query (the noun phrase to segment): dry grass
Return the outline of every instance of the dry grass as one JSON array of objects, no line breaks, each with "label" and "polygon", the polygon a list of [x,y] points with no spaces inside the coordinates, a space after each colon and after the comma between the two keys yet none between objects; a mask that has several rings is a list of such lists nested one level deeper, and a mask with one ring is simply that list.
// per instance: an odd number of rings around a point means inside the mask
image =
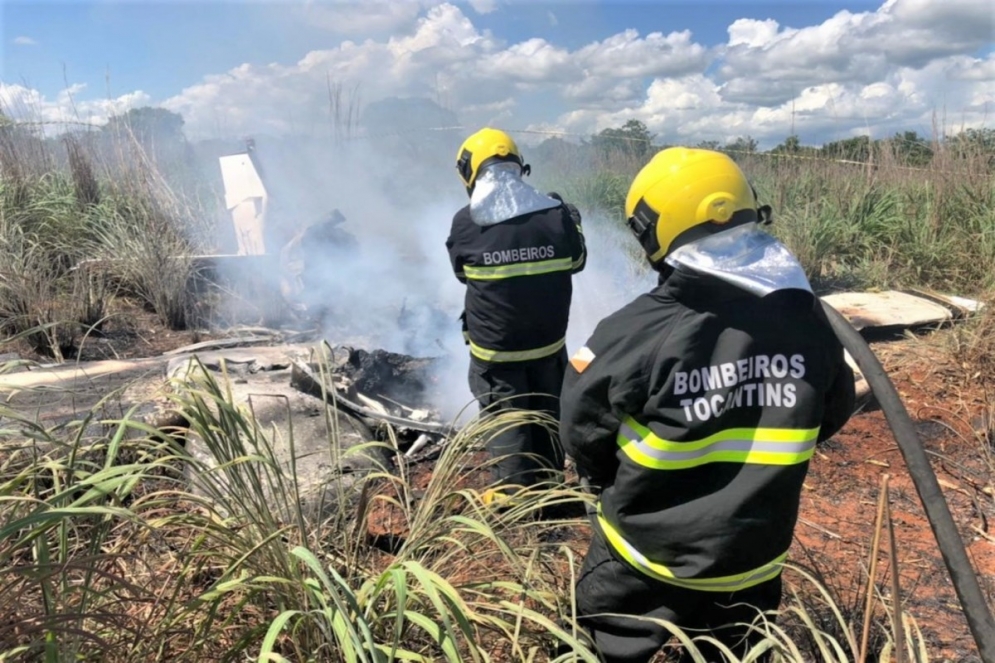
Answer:
[{"label": "dry grass", "polygon": [[[194,272],[190,256],[203,250],[214,213],[170,185],[163,177],[160,165],[129,131],[107,135],[97,132],[69,133],[54,141],[20,126],[8,124],[0,127],[0,314],[6,335],[27,334],[35,351],[59,359],[74,356],[80,337],[97,330],[113,296],[135,296],[157,314],[165,328],[185,329],[192,306],[189,284]],[[174,171],[176,164],[164,164]]]},{"label": "dry grass", "polygon": [[983,309],[967,320],[952,327],[944,336],[951,356],[965,371],[967,378],[979,380],[982,384],[995,390],[995,295],[981,302]]},{"label": "dry grass", "polygon": [[[990,144],[971,145],[951,140],[932,145],[932,156],[926,165],[912,167],[896,142],[883,142],[876,147],[871,164],[862,165],[828,159],[821,154],[778,155],[766,153],[733,154],[757,189],[762,202],[773,205],[775,220],[772,229],[799,257],[815,286],[823,290],[845,287],[898,287],[929,286],[976,297],[995,289],[995,207],[995,171]],[[536,164],[536,179],[542,188],[559,192],[598,219],[621,225],[627,187],[644,162],[621,151],[588,158],[565,146]],[[638,245],[630,243],[632,254],[638,258]]]}]

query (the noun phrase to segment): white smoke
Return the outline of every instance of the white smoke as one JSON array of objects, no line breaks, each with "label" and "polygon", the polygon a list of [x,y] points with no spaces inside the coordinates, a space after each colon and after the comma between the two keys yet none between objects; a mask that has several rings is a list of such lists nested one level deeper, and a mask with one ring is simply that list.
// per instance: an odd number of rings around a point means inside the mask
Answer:
[{"label": "white smoke", "polygon": [[611,220],[601,213],[593,212],[589,216],[581,209],[588,256],[584,271],[574,276],[574,290],[567,336],[567,346],[570,353],[584,345],[602,319],[632,301],[635,297],[652,289],[657,284],[656,273],[651,270],[645,260],[640,260],[636,241],[619,222]]},{"label": "white smoke", "polygon": [[[255,155],[272,194],[274,214],[267,220],[272,235],[286,239],[298,228],[338,208],[347,219],[339,228],[355,237],[358,246],[343,253],[332,251],[309,264],[308,302],[328,308],[321,331],[328,343],[439,358],[440,369],[433,387],[434,406],[449,420],[461,412],[470,417],[477,412],[468,385],[469,351],[463,340],[459,316],[463,309],[465,286],[455,279],[445,245],[454,213],[468,202],[450,159],[457,150],[444,142],[415,160],[393,160],[366,141],[335,142],[327,140],[295,141],[293,149],[260,141]],[[569,353],[582,346],[601,319],[653,286],[653,276],[631,257],[634,242],[622,227],[582,208],[588,252],[586,269],[576,276],[568,339]],[[462,137],[452,136],[455,145]]]}]

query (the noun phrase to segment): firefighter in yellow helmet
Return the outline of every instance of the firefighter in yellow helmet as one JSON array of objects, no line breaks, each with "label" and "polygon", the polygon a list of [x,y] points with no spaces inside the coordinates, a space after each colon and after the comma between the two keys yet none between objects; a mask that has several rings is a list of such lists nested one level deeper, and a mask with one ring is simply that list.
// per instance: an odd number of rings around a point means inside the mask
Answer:
[{"label": "firefighter in yellow helmet", "polygon": [[[671,635],[664,628],[646,620],[604,616],[611,613],[668,620],[696,635],[704,632],[742,655],[752,638],[742,625],[780,604],[780,573],[791,542],[807,467],[817,444],[835,434],[849,418],[854,404],[854,377],[799,263],[785,247],[760,227],[770,221],[770,207],[758,206],[754,191],[736,163],[723,153],[674,147],[658,153],[635,177],[626,200],[627,223],[660,276],[659,285],[601,321],[586,345],[571,358],[562,393],[561,439],[565,450],[599,495],[594,534],[575,589],[581,618],[607,663],[647,662]],[[725,660],[702,644],[707,660]]]},{"label": "firefighter in yellow helmet", "polygon": [[[462,324],[470,353],[469,386],[480,406],[490,412],[511,407],[548,413],[555,420],[559,414],[558,398],[567,362],[565,338],[572,293],[572,275],[583,269],[586,255],[579,211],[555,194],[543,194],[522,180],[530,171],[513,139],[503,131],[487,127],[470,136],[457,151],[457,172],[469,196],[469,204],[456,212],[446,244],[456,277],[467,286]],[[489,452],[495,459],[494,479],[502,488],[484,494],[486,498],[512,491],[511,485],[528,486],[542,481],[558,479],[565,460],[554,430],[537,424],[507,430],[489,442]]]}]

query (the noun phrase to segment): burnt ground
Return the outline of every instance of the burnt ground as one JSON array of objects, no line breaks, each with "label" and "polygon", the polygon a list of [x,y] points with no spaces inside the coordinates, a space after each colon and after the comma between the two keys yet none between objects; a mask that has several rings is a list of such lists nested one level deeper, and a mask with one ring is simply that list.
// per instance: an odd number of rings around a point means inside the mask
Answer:
[{"label": "burnt ground", "polygon": [[[155,356],[174,349],[213,338],[224,337],[224,333],[214,333],[200,329],[172,330],[166,329],[156,314],[150,311],[138,301],[126,298],[115,298],[109,305],[105,319],[99,330],[93,330],[77,340],[78,350],[66,359],[73,361],[94,361],[112,359],[129,359]],[[0,354],[13,353],[23,359],[45,364],[54,362],[53,357],[40,354],[23,339],[11,341],[0,338]]]},{"label": "burnt ground", "polygon": [[[858,413],[814,460],[805,491],[792,559],[798,564],[808,561],[823,572],[829,584],[844,593],[863,592],[852,574],[867,567],[882,477],[887,472],[903,600],[906,608],[923,631],[934,659],[976,660],[977,653],[914,486],[881,410]],[[937,342],[922,338],[873,346],[915,421],[955,520],[991,604],[995,598],[995,471],[995,435],[990,414],[995,410],[995,385],[985,386],[971,366],[957,365]]]},{"label": "burnt ground", "polygon": [[[858,624],[882,476],[889,474],[891,505],[895,527],[903,604],[927,638],[931,660],[978,661],[977,653],[919,499],[882,412],[871,407],[855,415],[845,428],[816,454],[807,482],[791,562],[814,570],[835,593],[851,620]],[[995,604],[995,428],[995,377],[954,361],[944,345],[942,334],[875,344],[874,349],[891,376],[919,430],[964,541],[990,601]],[[213,337],[203,331],[164,331],[156,318],[138,305],[118,304],[102,335],[85,341],[79,359],[133,358],[150,356]],[[367,524],[372,538],[383,541],[404,533],[396,511],[374,509]],[[886,538],[879,559],[879,588],[890,601]],[[582,554],[588,532],[581,528],[563,533],[562,540]],[[2,352],[17,352],[22,358],[45,362],[22,343],[1,344]],[[414,482],[418,488],[427,482],[432,466],[422,463],[413,470]]]}]

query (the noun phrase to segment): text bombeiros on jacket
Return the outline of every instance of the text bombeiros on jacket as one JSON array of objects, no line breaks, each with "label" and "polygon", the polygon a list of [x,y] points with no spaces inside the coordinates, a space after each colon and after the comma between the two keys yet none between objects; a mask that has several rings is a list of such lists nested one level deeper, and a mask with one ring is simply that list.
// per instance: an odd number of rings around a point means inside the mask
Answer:
[{"label": "text bombeiros on jacket", "polygon": [[498,265],[512,263],[550,259],[555,257],[555,247],[551,245],[545,246],[533,247],[523,247],[482,253],[482,257],[484,265]]}]

